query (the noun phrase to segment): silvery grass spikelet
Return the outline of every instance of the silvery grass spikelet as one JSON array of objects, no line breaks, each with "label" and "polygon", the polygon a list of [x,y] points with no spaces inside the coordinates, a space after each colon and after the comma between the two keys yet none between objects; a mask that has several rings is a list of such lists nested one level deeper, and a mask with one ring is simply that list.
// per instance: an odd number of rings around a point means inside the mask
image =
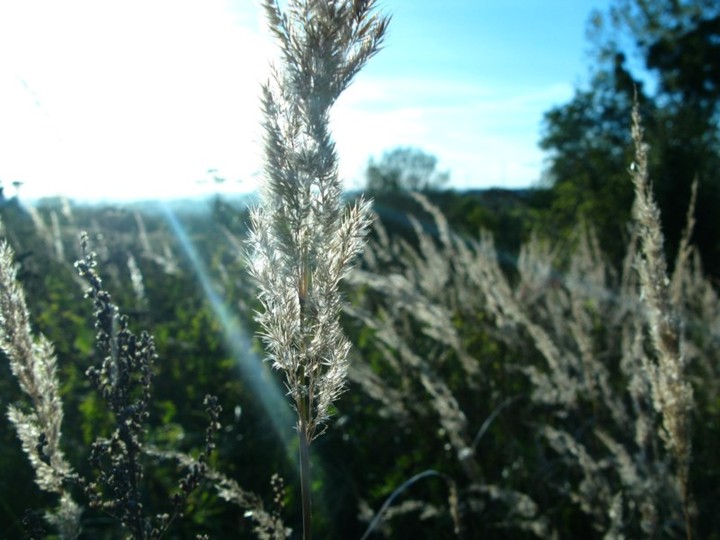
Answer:
[{"label": "silvery grass spikelet", "polygon": [[329,110],[366,61],[379,49],[388,20],[371,13],[375,1],[290,0],[285,14],[274,0],[266,0],[264,4],[270,26],[281,47],[281,63],[273,69],[273,80],[263,86],[265,169],[261,206],[253,212],[250,242],[250,270],[259,286],[263,310],[257,315],[269,361],[285,374],[287,388],[309,441],[319,434],[318,430],[329,416],[331,405],[342,391],[346,378],[349,344],[339,324],[341,305],[338,283],[349,271],[352,260],[362,248],[370,221],[370,204],[362,200],[349,209],[344,208],[341,200],[342,184],[338,174],[336,150],[329,131]]},{"label": "silvery grass spikelet", "polygon": [[676,477],[685,515],[686,533],[688,540],[692,538],[690,519],[689,471],[692,451],[691,438],[691,414],[694,406],[693,389],[686,374],[685,338],[677,307],[673,303],[671,285],[666,264],[659,210],[653,196],[648,174],[648,147],[645,142],[638,104],[636,99],[632,114],[632,137],[635,144],[635,161],[631,170],[631,174],[635,190],[634,219],[638,227],[641,250],[637,258],[636,266],[640,279],[642,298],[646,311],[646,322],[654,352],[654,360],[647,358],[644,362],[650,383],[655,410],[662,416],[662,429],[660,434],[668,451],[672,453],[676,461]]},{"label": "silvery grass spikelet", "polygon": [[368,59],[378,51],[389,20],[373,14],[374,0],[289,0],[285,14],[275,0],[264,0],[264,6],[270,28],[281,48],[280,64],[274,67],[272,81],[263,86],[265,166],[261,205],[252,215],[252,229],[250,237],[250,271],[257,282],[263,309],[257,316],[268,357],[275,368],[284,372],[287,389],[298,415],[297,431],[299,439],[304,538],[311,538],[309,463],[309,443],[321,433],[333,403],[344,389],[350,345],[339,324],[341,305],[339,282],[348,272],[353,259],[361,249],[370,223],[370,204],[362,200],[349,209],[344,208],[341,200],[342,184],[338,174],[336,150],[329,131],[329,110]]},{"label": "silvery grass spikelet", "polygon": [[4,241],[0,246],[0,348],[8,357],[11,369],[24,393],[31,399],[28,413],[15,406],[9,406],[8,416],[16,429],[24,450],[35,472],[37,485],[44,491],[58,494],[60,498],[58,510],[45,516],[57,529],[61,538],[76,538],[80,532],[80,508],[64,487],[64,481],[74,473],[60,448],[61,427],[63,416],[56,365],[56,359],[52,344],[43,336],[33,336],[30,328],[29,315],[23,290],[17,280],[13,251]]}]

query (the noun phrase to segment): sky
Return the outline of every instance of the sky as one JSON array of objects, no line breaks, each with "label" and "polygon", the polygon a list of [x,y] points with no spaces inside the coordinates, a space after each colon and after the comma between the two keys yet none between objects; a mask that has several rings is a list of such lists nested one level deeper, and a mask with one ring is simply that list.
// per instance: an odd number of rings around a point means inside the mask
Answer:
[{"label": "sky", "polygon": [[[251,192],[262,178],[259,88],[277,51],[256,0],[0,0],[0,178],[8,195],[14,193],[12,182],[21,181],[20,196],[27,199],[59,195],[82,200],[121,200],[191,196],[212,191]],[[340,171],[348,189],[361,188],[368,159],[398,146],[413,146],[436,156],[441,170],[450,172],[451,188],[526,187],[537,183],[542,174],[544,154],[538,147],[544,112],[571,99],[575,88],[587,81],[589,56],[585,30],[592,9],[604,9],[610,0],[380,0],[380,9],[393,14],[384,49],[372,59],[333,108],[331,125],[340,159]],[[212,178],[225,178],[221,185]]]}]

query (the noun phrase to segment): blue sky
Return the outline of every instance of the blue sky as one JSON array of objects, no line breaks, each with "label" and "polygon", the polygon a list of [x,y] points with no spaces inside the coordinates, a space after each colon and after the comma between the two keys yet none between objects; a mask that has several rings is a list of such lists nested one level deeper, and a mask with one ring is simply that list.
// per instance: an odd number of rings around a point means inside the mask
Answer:
[{"label": "blue sky", "polygon": [[[185,196],[216,189],[208,169],[228,179],[222,190],[253,191],[261,168],[258,91],[275,50],[256,0],[3,0],[0,4],[0,179],[7,185],[20,179],[23,197],[58,195],[86,199]],[[394,15],[386,44],[337,103],[331,119],[347,187],[361,187],[366,160],[396,146],[416,146],[439,157],[441,169],[449,171],[453,187],[529,186],[540,178],[544,158],[538,147],[543,111],[567,101],[587,77],[586,22],[592,9],[603,9],[609,0],[383,0],[380,6]]]}]

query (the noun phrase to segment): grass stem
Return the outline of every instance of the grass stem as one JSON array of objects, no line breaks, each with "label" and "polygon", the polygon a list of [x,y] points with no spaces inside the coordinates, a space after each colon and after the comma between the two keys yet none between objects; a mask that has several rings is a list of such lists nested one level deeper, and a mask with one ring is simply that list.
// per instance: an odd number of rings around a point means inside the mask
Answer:
[{"label": "grass stem", "polygon": [[298,432],[299,442],[300,470],[301,491],[303,522],[303,540],[311,540],[312,536],[312,515],[311,492],[309,449],[310,443],[308,439],[307,426],[304,420],[300,420]]}]

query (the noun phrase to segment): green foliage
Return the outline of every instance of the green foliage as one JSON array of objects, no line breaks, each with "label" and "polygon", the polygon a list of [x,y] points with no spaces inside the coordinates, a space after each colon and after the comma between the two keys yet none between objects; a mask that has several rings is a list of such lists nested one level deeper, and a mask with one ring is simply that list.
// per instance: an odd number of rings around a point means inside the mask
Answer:
[{"label": "green foliage", "polygon": [[594,20],[596,64],[591,68],[594,74],[587,89],[577,89],[572,101],[547,112],[541,146],[550,153],[545,182],[551,187],[552,199],[549,209],[537,214],[537,222],[543,232],[554,239],[570,231],[580,219],[596,225],[603,246],[617,264],[628,236],[624,227],[630,215],[632,196],[629,184],[625,181],[630,152],[629,121],[633,95],[637,92],[646,126],[650,174],[663,218],[663,227],[672,260],[680,239],[690,198],[690,185],[695,178],[699,180],[698,226],[693,239],[701,249],[705,265],[715,274],[720,268],[720,218],[715,210],[720,202],[720,165],[719,92],[717,62],[720,13],[716,3],[699,0],[685,2],[632,0],[615,0],[607,17],[612,25],[599,12]]},{"label": "green foliage", "polygon": [[437,158],[419,149],[410,147],[399,147],[384,153],[381,159],[376,163],[372,158],[367,166],[366,175],[367,179],[366,190],[369,194],[376,195],[413,191],[439,191],[449,179],[449,173],[437,171]]},{"label": "green foliage", "polygon": [[[610,415],[591,399],[583,399],[583,409],[558,416],[551,407],[538,405],[530,399],[533,389],[519,368],[530,365],[542,368],[546,363],[525,331],[497,325],[490,311],[467,307],[482,304],[483,293],[468,288],[456,290],[449,286],[418,296],[433,304],[448,302],[446,314],[460,349],[439,338],[414,316],[422,316],[424,303],[399,318],[388,318],[393,295],[354,283],[344,289],[352,307],[342,323],[354,346],[351,370],[366,365],[369,371],[351,377],[351,386],[336,404],[333,423],[317,442],[313,459],[316,535],[328,537],[361,537],[368,523],[358,517],[374,511],[407,479],[426,470],[437,470],[457,481],[465,537],[530,538],[534,535],[518,528],[523,519],[512,512],[508,497],[528,494],[559,536],[600,538],[562,486],[582,482],[582,474],[547,445],[537,431],[541,425],[569,425],[592,452],[601,453],[604,447],[591,436],[591,426],[606,425]],[[196,280],[196,273],[174,233],[158,215],[72,207],[72,219],[62,220],[64,244],[70,252],[78,229],[97,231],[108,225],[104,243],[97,246],[108,289],[135,309],[133,325],[152,328],[158,351],[147,438],[155,446],[193,453],[202,445],[206,420],[198,405],[206,392],[216,393],[224,408],[213,467],[271,499],[270,477],[276,472],[288,479],[283,518],[296,527],[301,522],[298,485],[290,448],[285,448],[236,365],[249,359],[234,356],[221,339],[221,325]],[[95,353],[90,311],[67,262],[58,261],[34,227],[23,237],[14,232],[26,216],[12,210],[2,215],[7,236],[39,246],[34,255],[22,259],[21,269],[35,323],[56,342],[66,417],[62,440],[69,459],[82,475],[93,473],[87,462],[87,447],[99,435],[109,435],[112,425],[99,398],[83,374]],[[527,238],[527,216],[543,205],[542,192],[515,193],[494,191],[485,193],[441,193],[432,198],[450,219],[450,227],[470,245],[480,228],[498,228],[508,239],[497,255],[529,311],[542,314],[542,295],[571,289],[593,291],[586,276],[582,282],[566,276],[560,261],[545,283],[521,286],[518,251]],[[236,251],[246,227],[228,211],[217,215],[209,206],[204,213],[176,216],[208,266],[212,281],[252,333],[252,311],[258,304]],[[697,512],[697,533],[707,538],[715,526],[713,507],[720,473],[714,450],[720,440],[716,375],[698,359],[695,365],[694,459],[690,480]],[[443,233],[432,214],[415,199],[399,196],[380,199],[378,209],[391,243],[387,258],[376,254],[380,276],[423,274],[424,258],[432,255],[432,247],[418,241],[418,230],[441,246]],[[465,415],[467,440],[475,439],[486,420],[493,418],[476,446],[480,476],[469,477],[436,407],[412,365],[388,363],[388,357],[402,358],[399,346],[388,348],[382,330],[358,319],[352,311],[360,308],[393,326],[425,361],[435,380],[443,382]],[[425,478],[399,496],[381,528],[393,537],[444,538],[453,536],[447,484],[439,478]],[[173,527],[179,538],[203,532],[215,537],[254,538],[253,526],[240,509],[220,499],[210,482],[189,500],[187,515]],[[587,315],[590,335],[608,366],[619,366],[618,352],[611,347],[622,339],[607,314],[609,298],[587,294],[577,306]],[[0,472],[1,485],[32,485],[32,474],[12,429],[6,428]],[[24,510],[52,506],[54,502],[34,489],[2,503],[1,528],[20,537]],[[147,477],[147,504],[161,508],[175,488],[179,470],[172,461],[155,462]],[[716,339],[708,327],[714,303],[697,292],[686,298],[694,306],[706,304],[707,314],[685,319],[689,340],[704,351],[712,350]],[[126,262],[128,253],[134,253],[145,286],[146,304],[138,304]],[[84,526],[94,537],[113,537],[112,523],[95,514],[87,514]],[[460,285],[473,264],[459,266],[447,255],[448,270],[433,273]],[[1,383],[5,405],[21,398],[5,365]],[[365,384],[372,374],[390,398],[381,403]],[[423,250],[417,268],[406,266],[410,249]],[[477,375],[470,377],[462,360],[465,353],[477,366]],[[492,495],[479,490],[482,485],[513,490]],[[610,383],[621,392],[624,379],[615,371]],[[152,251],[143,248],[139,226],[141,221]],[[382,245],[382,235],[376,231],[372,243]],[[411,212],[419,228],[404,213]]]},{"label": "green foliage", "polygon": [[550,187],[552,197],[549,208],[536,213],[536,222],[540,230],[550,238],[569,238],[580,220],[595,224],[601,236],[602,245],[608,250],[616,263],[622,259],[625,241],[628,237],[626,225],[629,220],[632,201],[632,189],[627,179],[627,167],[630,157],[630,114],[633,89],[624,84],[625,68],[619,59],[613,72],[596,75],[588,91],[577,90],[571,103],[555,108],[545,114],[545,127],[540,146],[550,154],[545,180]]}]

